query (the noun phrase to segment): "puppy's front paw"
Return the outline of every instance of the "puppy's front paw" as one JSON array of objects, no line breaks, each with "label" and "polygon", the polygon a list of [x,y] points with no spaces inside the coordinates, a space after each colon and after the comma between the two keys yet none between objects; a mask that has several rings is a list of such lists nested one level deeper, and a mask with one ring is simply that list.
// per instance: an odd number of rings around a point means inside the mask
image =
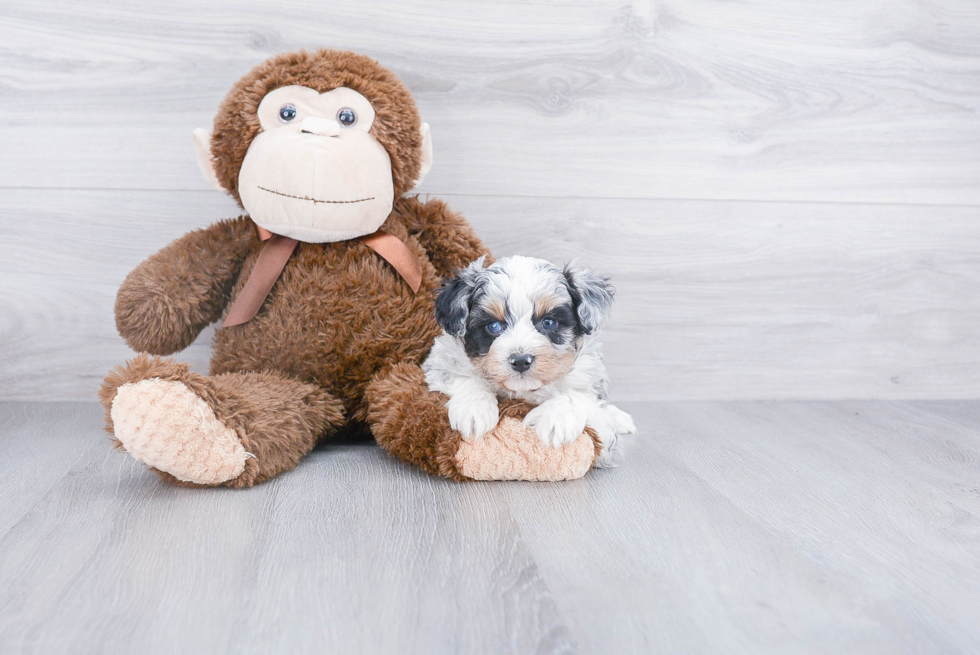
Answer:
[{"label": "puppy's front paw", "polygon": [[608,414],[615,431],[620,434],[634,434],[637,430],[634,422],[630,415],[612,404],[607,404],[604,409]]},{"label": "puppy's front paw", "polygon": [[605,404],[593,413],[588,422],[589,427],[593,428],[599,438],[601,445],[600,454],[595,464],[595,468],[610,468],[619,466],[623,458],[623,441],[619,437],[624,434],[633,434],[636,430],[635,425],[630,415],[611,404]]},{"label": "puppy's front paw", "polygon": [[570,400],[564,397],[558,397],[547,401],[530,411],[524,419],[524,425],[534,429],[540,439],[547,445],[557,447],[576,440],[585,428],[586,422],[574,408]]},{"label": "puppy's front paw", "polygon": [[463,438],[468,439],[480,438],[496,426],[499,418],[499,412],[496,398],[487,394],[465,394],[451,397],[447,405],[450,426],[459,432]]}]

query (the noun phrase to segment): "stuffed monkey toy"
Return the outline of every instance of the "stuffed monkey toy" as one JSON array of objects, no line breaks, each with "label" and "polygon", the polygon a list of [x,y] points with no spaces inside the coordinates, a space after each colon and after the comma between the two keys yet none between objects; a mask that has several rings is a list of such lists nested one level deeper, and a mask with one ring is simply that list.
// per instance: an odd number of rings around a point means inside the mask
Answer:
[{"label": "stuffed monkey toy", "polygon": [[[295,467],[319,441],[340,434],[371,433],[389,453],[428,472],[454,479],[564,479],[582,476],[594,461],[600,445],[589,429],[575,443],[548,449],[519,420],[530,409],[518,403],[503,404],[499,426],[484,438],[468,443],[449,427],[444,396],[428,392],[419,366],[440,331],[434,316],[434,297],[443,281],[488,251],[464,218],[439,201],[404,196],[424,178],[433,161],[429,126],[422,122],[410,93],[394,75],[367,57],[348,52],[319,50],[278,55],[256,67],[234,86],[218,109],[213,132],[195,130],[194,140],[202,170],[212,185],[229,193],[248,214],[190,232],[147,259],[128,275],[118,293],[115,310],[118,331],[140,355],[109,373],[100,392],[108,430],[118,446],[175,485],[249,487]],[[201,375],[167,356],[186,348],[206,326],[218,320],[209,375]]]}]

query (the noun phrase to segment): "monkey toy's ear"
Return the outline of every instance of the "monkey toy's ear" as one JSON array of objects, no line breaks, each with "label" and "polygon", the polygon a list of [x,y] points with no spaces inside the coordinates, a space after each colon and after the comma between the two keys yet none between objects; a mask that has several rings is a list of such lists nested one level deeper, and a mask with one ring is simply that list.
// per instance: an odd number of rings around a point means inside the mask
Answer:
[{"label": "monkey toy's ear", "polygon": [[430,127],[428,123],[421,123],[421,131],[423,140],[419,176],[412,184],[412,188],[418,187],[423,181],[432,166],[433,156]]},{"label": "monkey toy's ear", "polygon": [[207,182],[215,189],[221,191],[225,190],[219,182],[214,169],[213,162],[211,157],[210,146],[211,133],[204,128],[196,128],[193,133],[193,138],[199,167]]}]

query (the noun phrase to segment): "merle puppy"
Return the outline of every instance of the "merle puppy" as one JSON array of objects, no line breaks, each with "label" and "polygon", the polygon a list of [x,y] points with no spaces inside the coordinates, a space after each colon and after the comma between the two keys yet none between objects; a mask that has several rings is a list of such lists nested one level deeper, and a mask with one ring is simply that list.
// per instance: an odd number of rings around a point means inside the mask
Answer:
[{"label": "merle puppy", "polygon": [[607,279],[588,270],[572,266],[561,269],[544,260],[514,255],[486,267],[484,257],[475,261],[444,286],[436,302],[437,320],[443,330],[423,365],[429,389],[447,394],[450,425],[466,439],[480,438],[498,423],[498,399],[520,399],[537,406],[523,420],[547,445],[558,446],[575,440],[587,425],[595,430],[604,446],[596,466],[614,466],[619,435],[636,431],[631,417],[606,401],[608,380],[595,334],[609,312],[614,292]]}]

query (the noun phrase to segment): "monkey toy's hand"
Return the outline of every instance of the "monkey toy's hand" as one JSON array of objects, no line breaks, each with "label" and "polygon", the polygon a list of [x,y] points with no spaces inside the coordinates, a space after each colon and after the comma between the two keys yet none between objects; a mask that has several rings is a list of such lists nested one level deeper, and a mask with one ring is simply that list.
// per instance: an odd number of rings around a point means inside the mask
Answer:
[{"label": "monkey toy's hand", "polygon": [[450,426],[461,434],[463,438],[470,440],[480,438],[496,426],[499,418],[499,412],[497,400],[492,394],[480,391],[468,391],[453,395],[447,404]]},{"label": "monkey toy's hand", "polygon": [[207,228],[193,231],[178,239],[147,259],[129,274],[119,289],[115,306],[116,323],[120,333],[134,350],[159,355],[168,355],[186,348],[207,325],[219,319],[228,299],[228,289],[237,277],[244,259],[248,253],[261,247],[251,221],[244,217],[216,223]]}]

